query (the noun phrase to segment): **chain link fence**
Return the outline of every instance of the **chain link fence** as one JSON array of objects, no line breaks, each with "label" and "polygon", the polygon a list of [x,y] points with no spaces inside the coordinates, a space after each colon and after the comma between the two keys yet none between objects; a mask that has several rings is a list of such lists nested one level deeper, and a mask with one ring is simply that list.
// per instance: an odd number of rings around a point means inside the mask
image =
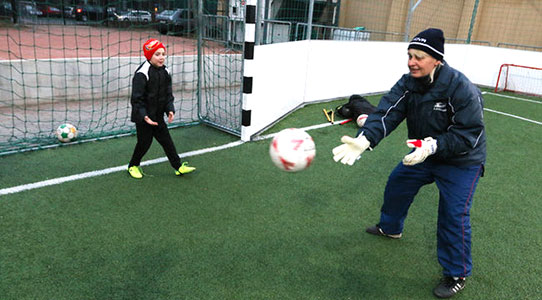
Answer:
[{"label": "chain link fence", "polygon": [[310,39],[376,41],[408,41],[417,33],[429,27],[443,28],[447,42],[460,43],[538,51],[542,50],[542,33],[539,29],[542,24],[542,1],[496,0],[475,0],[453,1],[429,0],[311,0],[300,1],[294,0],[259,0],[259,8],[261,32],[257,40],[263,44]]}]

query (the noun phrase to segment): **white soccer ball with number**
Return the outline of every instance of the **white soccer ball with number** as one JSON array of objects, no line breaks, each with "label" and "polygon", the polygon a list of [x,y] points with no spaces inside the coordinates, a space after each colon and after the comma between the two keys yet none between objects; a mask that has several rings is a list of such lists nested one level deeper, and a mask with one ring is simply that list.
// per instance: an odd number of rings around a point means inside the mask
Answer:
[{"label": "white soccer ball with number", "polygon": [[289,172],[295,172],[303,170],[309,167],[316,154],[315,144],[311,136],[303,130],[295,128],[288,128],[290,129],[285,129],[276,134],[271,142],[269,151],[271,159],[276,166],[282,170]]},{"label": "white soccer ball with number", "polygon": [[78,132],[75,126],[71,124],[67,123],[63,123],[65,124],[61,124],[56,130],[56,133],[55,133],[59,141],[64,143],[69,142],[73,140],[77,137]]}]

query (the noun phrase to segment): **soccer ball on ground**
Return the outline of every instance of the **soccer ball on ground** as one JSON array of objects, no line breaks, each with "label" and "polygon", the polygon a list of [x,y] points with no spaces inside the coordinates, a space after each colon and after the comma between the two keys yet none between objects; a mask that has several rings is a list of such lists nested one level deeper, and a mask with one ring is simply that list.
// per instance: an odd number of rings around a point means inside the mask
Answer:
[{"label": "soccer ball on ground", "polygon": [[293,128],[289,128],[281,131],[275,135],[271,142],[269,151],[272,162],[280,169],[289,172],[295,172],[303,170],[309,167],[316,154],[315,144],[311,136],[301,129]]},{"label": "soccer ball on ground", "polygon": [[362,128],[365,123],[365,122],[368,117],[368,115],[366,114],[362,114],[358,116],[356,121],[358,126]]},{"label": "soccer ball on ground", "polygon": [[78,132],[75,126],[71,124],[67,123],[64,123],[59,126],[56,130],[56,136],[60,142],[66,143],[71,141],[77,137]]}]

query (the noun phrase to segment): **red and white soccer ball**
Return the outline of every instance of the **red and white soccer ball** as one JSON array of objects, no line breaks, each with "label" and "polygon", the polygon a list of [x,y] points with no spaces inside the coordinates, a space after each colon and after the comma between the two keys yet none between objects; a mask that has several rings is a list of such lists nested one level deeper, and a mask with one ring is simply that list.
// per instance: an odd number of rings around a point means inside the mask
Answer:
[{"label": "red and white soccer ball", "polygon": [[55,134],[59,141],[65,143],[69,142],[73,140],[77,137],[78,132],[75,126],[71,124],[67,123],[64,123],[57,127]]},{"label": "red and white soccer ball", "polygon": [[362,114],[358,116],[356,121],[358,126],[362,128],[366,121],[366,120],[368,117],[368,115],[366,114]]},{"label": "red and white soccer ball", "polygon": [[288,128],[290,129],[285,129],[276,134],[270,145],[269,153],[274,164],[280,169],[289,172],[294,172],[301,171],[309,167],[316,154],[315,144],[311,136],[303,130],[295,128]]}]

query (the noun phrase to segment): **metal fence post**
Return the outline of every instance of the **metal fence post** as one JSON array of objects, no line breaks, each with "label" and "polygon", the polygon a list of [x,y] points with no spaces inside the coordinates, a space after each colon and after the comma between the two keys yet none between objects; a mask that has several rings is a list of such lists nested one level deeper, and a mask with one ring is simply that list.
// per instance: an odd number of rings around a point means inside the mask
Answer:
[{"label": "metal fence post", "polygon": [[309,5],[308,19],[307,26],[308,27],[306,35],[306,39],[309,40],[311,39],[312,29],[313,14],[314,8],[314,0],[310,0]]},{"label": "metal fence post", "polygon": [[261,30],[262,22],[261,9],[263,6],[263,0],[257,0],[256,8],[257,6],[256,15],[256,19],[255,38],[255,45],[260,45],[261,43]]},{"label": "metal fence post", "polygon": [[202,53],[203,49],[203,36],[204,32],[203,25],[203,0],[198,0],[198,8],[197,17],[198,21],[197,54],[197,85],[196,89],[197,109],[197,114],[200,119],[200,109],[202,101],[202,93],[203,87],[202,89],[203,67],[203,57]]},{"label": "metal fence post", "polygon": [[477,10],[479,2],[479,0],[475,0],[475,2],[472,15],[471,18],[468,35],[466,42],[468,44],[472,43],[471,42],[472,33],[475,21],[476,21]]},{"label": "metal fence post", "polygon": [[410,0],[408,14],[406,23],[405,28],[405,33],[404,40],[405,42],[409,42],[409,38],[411,23],[412,18],[413,14],[417,7],[422,1],[423,0],[418,0],[413,6],[413,2],[416,0]]}]

